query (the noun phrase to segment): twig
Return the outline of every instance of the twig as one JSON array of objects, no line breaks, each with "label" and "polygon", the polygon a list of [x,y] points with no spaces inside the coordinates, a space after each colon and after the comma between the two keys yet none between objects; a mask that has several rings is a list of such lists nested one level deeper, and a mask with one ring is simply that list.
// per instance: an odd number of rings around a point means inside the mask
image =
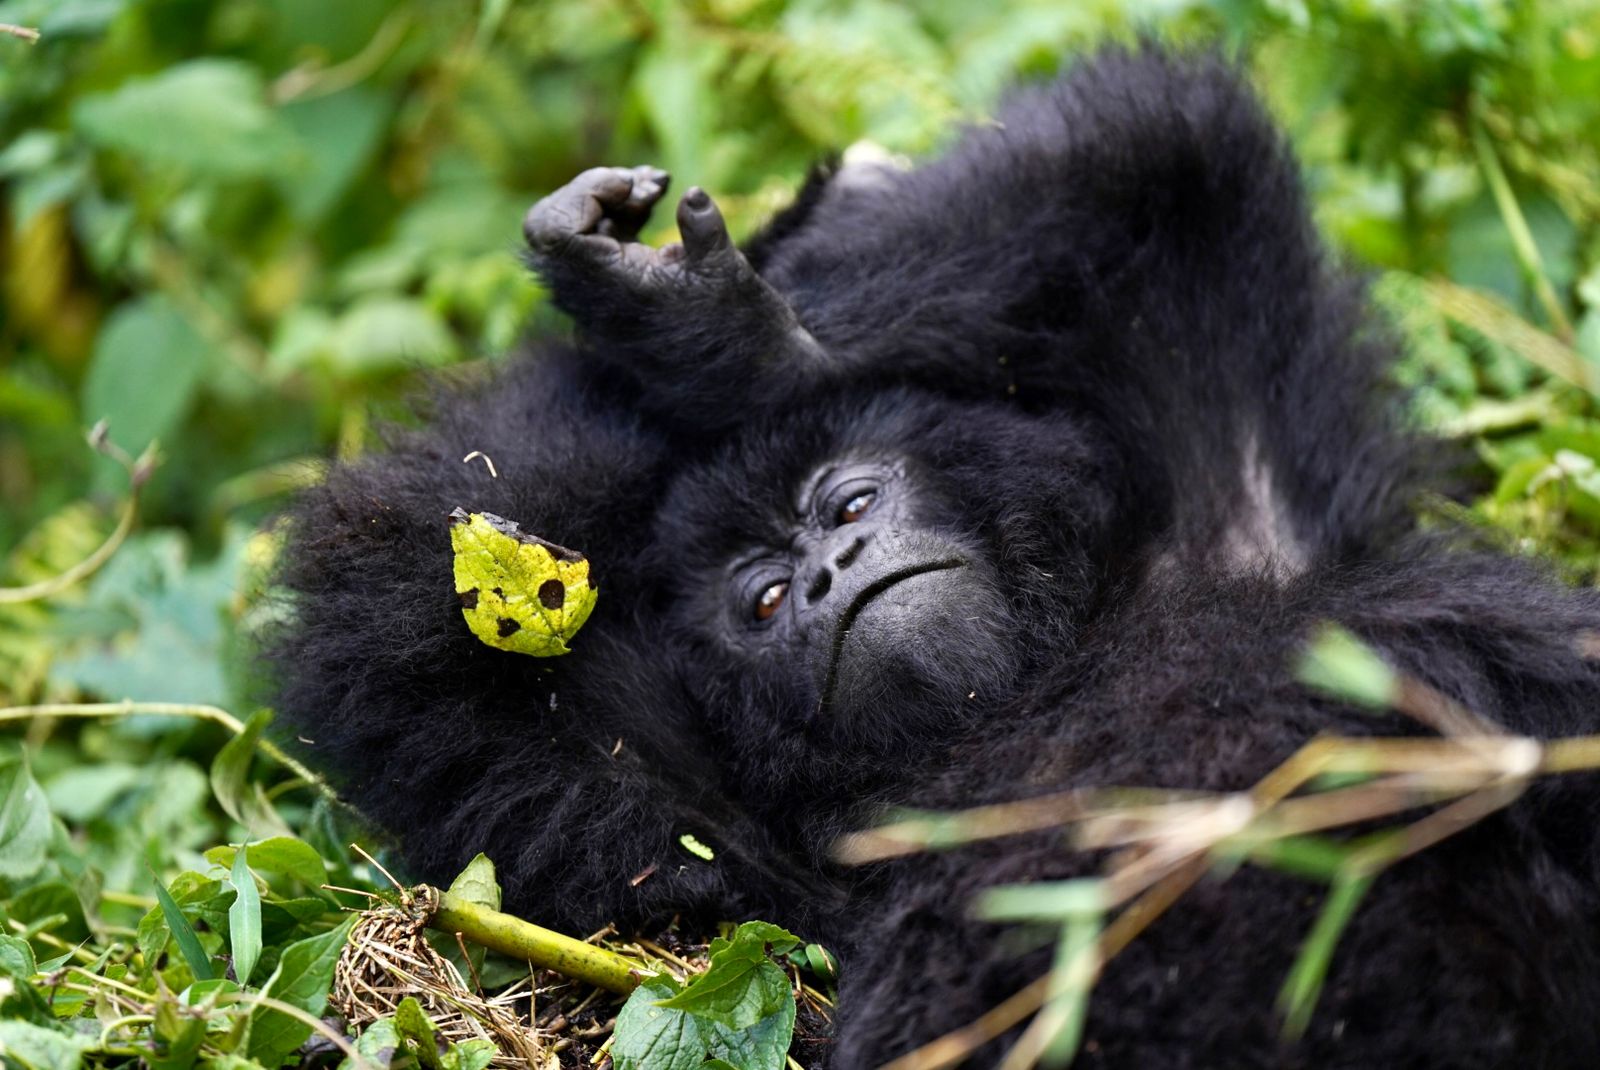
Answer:
[{"label": "twig", "polygon": [[0,23],[0,34],[12,36],[20,39],[31,45],[37,43],[41,36],[40,31],[12,24]]},{"label": "twig", "polygon": [[136,519],[141,490],[160,462],[156,443],[152,442],[137,459],[131,458],[106,437],[106,421],[100,421],[88,433],[88,444],[96,451],[116,461],[127,471],[130,485],[129,497],[115,528],[96,550],[77,564],[54,576],[30,585],[18,587],[0,587],[0,604],[14,604],[45,598],[64,590],[95,572],[112,556],[129,534]]}]

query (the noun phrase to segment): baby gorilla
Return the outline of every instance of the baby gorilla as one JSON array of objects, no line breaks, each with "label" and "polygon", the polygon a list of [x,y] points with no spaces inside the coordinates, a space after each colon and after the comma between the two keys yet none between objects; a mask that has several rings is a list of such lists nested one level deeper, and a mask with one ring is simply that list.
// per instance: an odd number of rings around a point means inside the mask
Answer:
[{"label": "baby gorilla", "polygon": [[[1057,833],[1024,835],[844,872],[831,861],[835,839],[897,805],[955,808],[1109,784],[1240,792],[1317,734],[1416,734],[1417,726],[1319,698],[1296,681],[1295,658],[1319,621],[1341,622],[1406,670],[1511,732],[1545,738],[1600,729],[1600,673],[1579,646],[1600,624],[1600,597],[1561,589],[1518,562],[1463,550],[1418,530],[1408,511],[1425,460],[1382,382],[1392,351],[1354,284],[1329,264],[1310,224],[1292,157],[1227,65],[1142,51],[1106,53],[1011,101],[993,126],[969,132],[944,156],[912,171],[816,177],[792,207],[741,252],[705,193],[690,189],[677,208],[682,244],[652,250],[633,240],[668,179],[654,168],[591,170],[534,208],[525,225],[537,267],[580,329],[579,349],[547,353],[481,390],[446,399],[432,427],[332,479],[302,506],[286,565],[299,616],[278,642],[284,685],[278,704],[361,807],[399,834],[416,869],[437,880],[481,847],[501,865],[511,906],[552,925],[763,915],[833,945],[845,961],[833,1066],[871,1067],[975,1018],[1048,969],[1049,951],[1023,949],[971,913],[986,886],[1092,874],[1104,860],[1067,850]],[[1512,808],[1384,872],[1341,940],[1305,1039],[1285,1047],[1273,1003],[1321,889],[1262,869],[1198,884],[1103,971],[1090,1006],[1080,1063],[1111,1066],[1582,1066],[1600,1061],[1599,785],[1589,775],[1538,784]],[[468,633],[452,590],[445,515],[458,506],[498,513],[592,558],[601,597],[572,654],[544,663],[487,649]],[[718,849],[708,864],[676,848],[686,831]],[[501,477],[458,463],[473,449],[493,456]],[[984,1066],[1002,1058],[1004,1037],[975,1054]]]}]

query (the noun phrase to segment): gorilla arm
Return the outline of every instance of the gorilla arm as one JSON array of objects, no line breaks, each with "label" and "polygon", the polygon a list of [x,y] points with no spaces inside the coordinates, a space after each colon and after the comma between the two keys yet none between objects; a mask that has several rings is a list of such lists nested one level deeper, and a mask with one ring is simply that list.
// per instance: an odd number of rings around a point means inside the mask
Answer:
[{"label": "gorilla arm", "polygon": [[755,264],[733,248],[708,197],[694,190],[678,208],[684,246],[652,251],[629,240],[663,186],[661,172],[610,172],[608,201],[583,194],[597,182],[592,171],[535,208],[528,227],[537,265],[604,360],[622,363],[643,379],[646,404],[692,433],[715,432],[834,384],[856,389],[910,381],[958,398],[1014,398],[1030,410],[1066,407],[1103,421],[1128,458],[1151,532],[1170,531],[1179,547],[1227,545],[1235,532],[1294,563],[1326,554],[1350,555],[1404,524],[1402,503],[1417,454],[1395,437],[1380,382],[1389,351],[1369,334],[1359,290],[1330,270],[1307,213],[1295,163],[1266,113],[1231,67],[1216,58],[1177,58],[1149,49],[1108,51],[1079,63],[1057,83],[1016,93],[992,125],[971,129],[943,156],[906,173],[883,168],[865,181],[844,177],[806,188],[798,205],[752,242]]}]

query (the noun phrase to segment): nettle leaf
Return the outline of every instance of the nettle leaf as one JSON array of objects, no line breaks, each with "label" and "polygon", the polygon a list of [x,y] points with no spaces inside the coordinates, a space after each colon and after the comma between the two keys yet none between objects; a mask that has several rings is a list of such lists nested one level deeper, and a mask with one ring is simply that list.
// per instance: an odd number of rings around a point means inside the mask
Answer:
[{"label": "nettle leaf", "polygon": [[141,451],[154,439],[165,437],[173,430],[190,406],[208,358],[209,346],[172,304],[161,296],[151,296],[124,303],[117,308],[98,337],[83,387],[82,414],[87,423],[106,419],[109,437],[131,453]]},{"label": "nettle leaf", "polygon": [[34,779],[24,759],[18,755],[0,756],[0,878],[18,880],[33,876],[43,867],[51,837],[51,818],[45,794]]},{"label": "nettle leaf", "polygon": [[568,654],[567,642],[587,620],[598,594],[589,581],[589,561],[581,554],[523,532],[516,523],[489,513],[470,513],[458,507],[450,515],[450,534],[454,555],[455,588],[471,632],[487,645],[498,649],[540,657]]},{"label": "nettle leaf", "polygon": [[[318,1017],[324,1012],[336,964],[356,918],[352,915],[336,928],[326,933],[296,942],[285,949],[277,971],[261,989],[264,993]],[[268,1068],[278,1066],[310,1036],[311,1028],[298,1019],[264,1007],[253,1010],[248,1055]]]},{"label": "nettle leaf", "polygon": [[636,989],[618,1015],[612,1053],[618,1070],[670,1070],[702,1066],[709,1060],[721,1060],[740,1070],[782,1070],[792,1036],[796,1007],[788,977],[769,957],[769,951],[780,955],[799,947],[799,939],[780,927],[762,922],[740,924],[731,936],[712,941],[710,968],[681,988],[668,978],[657,978]]},{"label": "nettle leaf", "polygon": [[437,1031],[415,997],[407,996],[397,1006],[393,1017],[395,1029],[408,1052],[414,1055],[427,1070],[443,1070],[438,1050]]},{"label": "nettle leaf", "polygon": [[776,1012],[785,1001],[793,1003],[788,978],[768,957],[768,945],[776,955],[786,953],[799,945],[799,939],[780,927],[762,922],[747,922],[739,926],[730,937],[714,940],[710,946],[710,969],[691,981],[682,992],[662,1005],[688,1011],[735,1029],[744,1029]]},{"label": "nettle leaf", "polygon": [[275,175],[297,167],[301,147],[285,122],[266,103],[259,73],[247,64],[207,58],[177,65],[148,78],[129,82],[110,93],[87,97],[74,110],[74,122],[87,138],[102,147],[118,150],[151,164],[173,166],[200,176],[234,179]]}]

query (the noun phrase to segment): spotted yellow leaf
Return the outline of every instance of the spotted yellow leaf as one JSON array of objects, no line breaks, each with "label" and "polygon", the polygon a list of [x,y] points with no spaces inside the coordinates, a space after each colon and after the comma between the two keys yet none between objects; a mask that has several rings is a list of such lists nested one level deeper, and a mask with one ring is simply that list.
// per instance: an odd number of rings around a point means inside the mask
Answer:
[{"label": "spotted yellow leaf", "polygon": [[484,643],[497,649],[545,657],[569,653],[568,642],[588,618],[598,594],[589,581],[589,562],[583,555],[522,531],[517,523],[489,513],[470,513],[459,507],[449,515],[454,561],[455,589],[471,632]]}]

